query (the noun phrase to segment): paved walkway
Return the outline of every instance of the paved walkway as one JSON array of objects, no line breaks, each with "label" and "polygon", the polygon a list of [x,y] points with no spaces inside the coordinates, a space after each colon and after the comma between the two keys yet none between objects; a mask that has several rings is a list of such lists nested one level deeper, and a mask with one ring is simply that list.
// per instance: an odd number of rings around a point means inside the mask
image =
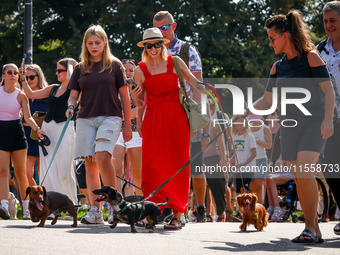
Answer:
[{"label": "paved walkway", "polygon": [[154,233],[148,233],[147,229],[137,228],[138,233],[134,234],[130,233],[130,226],[123,224],[119,224],[116,229],[111,230],[108,224],[102,225],[85,225],[81,224],[76,228],[71,228],[71,221],[59,221],[52,227],[49,220],[43,229],[36,227],[37,223],[20,220],[0,220],[0,254],[33,254],[37,255],[41,254],[48,255],[60,254],[64,255],[87,254],[173,254],[227,254],[231,253],[242,254],[294,254],[340,254],[340,236],[336,236],[332,230],[337,222],[321,223],[321,229],[326,243],[309,245],[293,244],[290,240],[302,231],[304,225],[300,223],[272,223],[262,232],[257,231],[251,225],[248,232],[239,232],[239,223],[190,223],[180,231],[164,231],[159,224]]}]

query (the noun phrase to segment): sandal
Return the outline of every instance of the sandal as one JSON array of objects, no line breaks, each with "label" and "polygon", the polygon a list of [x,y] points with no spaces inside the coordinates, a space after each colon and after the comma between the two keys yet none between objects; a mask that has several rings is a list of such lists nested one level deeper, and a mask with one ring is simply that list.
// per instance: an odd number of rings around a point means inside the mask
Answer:
[{"label": "sandal", "polygon": [[233,211],[229,210],[226,210],[225,213],[225,222],[231,222],[232,221],[232,217]]},{"label": "sandal", "polygon": [[[177,230],[182,229],[182,225],[180,220],[174,217],[173,217],[170,222],[169,224],[164,225],[164,229],[173,230]],[[177,221],[178,223],[177,225],[174,221]]]},{"label": "sandal", "polygon": [[[291,240],[294,243],[322,243],[325,241],[321,238],[317,238],[310,230],[304,229],[301,234],[295,238]],[[305,239],[306,237],[310,239]],[[300,238],[303,237],[303,239]]]},{"label": "sandal", "polygon": [[206,222],[213,222],[213,220],[212,216],[208,214],[207,216],[206,214]]}]

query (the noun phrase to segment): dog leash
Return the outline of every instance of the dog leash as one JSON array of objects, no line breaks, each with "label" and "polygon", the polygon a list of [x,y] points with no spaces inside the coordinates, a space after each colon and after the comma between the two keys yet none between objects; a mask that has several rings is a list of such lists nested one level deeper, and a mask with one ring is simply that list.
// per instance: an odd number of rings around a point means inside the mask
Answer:
[{"label": "dog leash", "polygon": [[224,132],[223,130],[213,138],[204,148],[185,163],[177,172],[164,182],[154,191],[146,198],[141,201],[146,201],[149,199],[163,187],[172,179],[185,168],[190,164],[190,162],[195,160],[201,153],[203,151],[210,146],[213,142],[217,140],[217,138]]},{"label": "dog leash", "polygon": [[58,150],[62,140],[65,134],[70,121],[71,121],[72,116],[70,113],[65,124],[62,131],[58,141],[55,149],[50,162],[45,174],[42,181],[40,185],[42,185],[51,166],[55,156]]}]

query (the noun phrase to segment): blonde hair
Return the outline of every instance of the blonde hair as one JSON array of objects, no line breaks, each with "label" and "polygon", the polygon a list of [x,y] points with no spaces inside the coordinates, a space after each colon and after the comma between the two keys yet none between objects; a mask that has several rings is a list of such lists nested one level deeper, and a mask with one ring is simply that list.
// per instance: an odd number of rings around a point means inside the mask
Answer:
[{"label": "blonde hair", "polygon": [[116,62],[120,62],[120,60],[113,55],[110,50],[108,39],[107,35],[103,28],[99,25],[91,25],[87,30],[84,35],[82,46],[82,52],[80,56],[81,61],[80,64],[81,70],[83,74],[89,74],[90,70],[93,66],[94,62],[91,55],[88,50],[87,47],[87,42],[88,38],[92,35],[96,35],[97,36],[103,41],[106,43],[103,50],[102,57],[102,64],[103,62],[102,68],[99,73],[101,73],[105,71],[106,70],[110,70],[111,73],[112,69],[112,63],[118,61]]},{"label": "blonde hair", "polygon": [[302,17],[302,13],[298,10],[292,9],[287,15],[279,14],[281,15],[276,15],[266,20],[265,25],[267,29],[273,28],[276,32],[282,34],[286,32],[291,35],[291,39],[297,51],[301,54],[307,53],[316,48],[311,39],[309,30],[307,24],[303,21]]},{"label": "blonde hair", "polygon": [[34,72],[38,75],[38,85],[39,89],[41,89],[48,86],[48,84],[42,70],[39,65],[35,64],[30,64],[26,66],[26,70],[30,70]]},{"label": "blonde hair", "polygon": [[[245,136],[249,134],[250,133],[251,133],[250,127],[249,127],[248,123],[248,119],[247,117],[239,116],[232,119],[232,121],[231,132],[232,136],[244,135]],[[238,118],[236,119],[243,118],[245,125],[243,126],[242,133],[239,133],[236,129],[234,123],[235,123],[234,120],[235,119]],[[238,119],[237,123],[240,122]],[[238,125],[240,125],[239,123]]]},{"label": "blonde hair", "polygon": [[[162,45],[160,56],[162,60],[166,61],[168,56],[166,47],[165,46],[163,42]],[[146,49],[144,47],[142,55],[142,61],[147,62],[150,60],[150,57]]]}]

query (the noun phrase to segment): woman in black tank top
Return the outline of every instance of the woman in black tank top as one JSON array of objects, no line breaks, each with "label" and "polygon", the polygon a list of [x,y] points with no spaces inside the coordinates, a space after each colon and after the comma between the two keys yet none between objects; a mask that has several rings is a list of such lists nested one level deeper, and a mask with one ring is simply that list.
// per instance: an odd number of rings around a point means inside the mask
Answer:
[{"label": "woman in black tank top", "polygon": [[[298,87],[300,91],[309,92],[311,96],[308,102],[304,102],[300,109],[292,104],[287,106],[286,113],[282,111],[281,121],[288,119],[293,119],[296,125],[292,127],[281,127],[281,143],[282,159],[286,161],[290,167],[297,186],[297,191],[305,217],[305,230],[291,242],[308,243],[323,242],[318,224],[317,215],[318,194],[317,185],[311,167],[316,166],[324,141],[333,134],[333,122],[334,92],[329,79],[329,74],[322,60],[319,56],[310,38],[309,32],[300,12],[292,9],[287,15],[277,15],[267,19],[265,24],[269,39],[269,44],[274,50],[276,54],[285,53],[282,59],[278,61],[273,65],[264,95],[254,105],[256,109],[269,109],[272,105],[272,93],[273,87],[278,87],[279,94],[282,87],[294,88]],[[287,98],[299,100],[301,93],[288,93]],[[300,111],[301,108],[307,111]]]}]

